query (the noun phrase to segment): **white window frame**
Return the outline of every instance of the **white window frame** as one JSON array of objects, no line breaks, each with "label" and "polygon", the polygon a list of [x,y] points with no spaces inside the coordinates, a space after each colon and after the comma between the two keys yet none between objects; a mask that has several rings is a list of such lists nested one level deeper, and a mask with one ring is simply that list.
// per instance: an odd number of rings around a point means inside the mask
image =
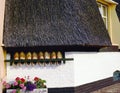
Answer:
[{"label": "white window frame", "polygon": [[[99,2],[97,2],[99,10],[104,22],[107,29],[108,29],[108,6]],[[106,21],[104,21],[105,18]],[[105,11],[104,10],[105,7]],[[104,14],[105,13],[105,16]]]}]

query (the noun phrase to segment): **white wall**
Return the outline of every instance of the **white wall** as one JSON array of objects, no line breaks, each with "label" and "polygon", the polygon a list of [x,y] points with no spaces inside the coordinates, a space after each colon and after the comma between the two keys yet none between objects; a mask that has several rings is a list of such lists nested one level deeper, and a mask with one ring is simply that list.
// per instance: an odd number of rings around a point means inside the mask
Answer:
[{"label": "white wall", "polygon": [[[7,79],[8,81],[13,80],[18,76],[21,77],[30,76],[31,80],[32,79],[36,76],[46,80],[47,82],[47,87],[51,88],[54,87],[68,87],[74,85],[74,62],[70,61],[68,62],[67,60],[66,64],[64,64],[56,66],[57,65],[49,66],[50,65],[39,67],[41,66],[35,65],[37,66],[30,66],[26,67],[25,65],[20,67],[18,66],[19,67],[10,66],[10,64],[7,64]],[[68,58],[69,57],[73,55],[72,54],[66,54]]]},{"label": "white wall", "polygon": [[99,53],[95,52],[91,53],[92,52],[88,53],[84,53],[86,52],[82,53],[78,52],[79,53],[73,53],[74,55],[74,65],[75,71],[74,69],[75,73],[75,86],[76,86],[88,83],[102,79],[109,77],[111,77],[112,76],[114,71],[118,69],[119,71],[120,69],[120,52],[97,52]]},{"label": "white wall", "polygon": [[7,78],[8,80],[12,80],[16,77],[18,76],[20,77],[24,77],[29,75],[32,80],[34,76],[42,77],[41,78],[46,80],[47,82],[47,87],[51,88],[54,87],[70,87],[77,86],[88,83],[102,79],[109,77],[111,77],[114,71],[118,69],[119,71],[120,69],[120,52],[70,52],[65,54],[67,58],[74,58],[74,61],[70,61],[65,63],[67,64],[63,64],[58,66],[49,66],[41,67],[37,66],[31,67],[27,66],[29,67],[24,66],[20,67],[16,67],[16,68],[7,64]]}]

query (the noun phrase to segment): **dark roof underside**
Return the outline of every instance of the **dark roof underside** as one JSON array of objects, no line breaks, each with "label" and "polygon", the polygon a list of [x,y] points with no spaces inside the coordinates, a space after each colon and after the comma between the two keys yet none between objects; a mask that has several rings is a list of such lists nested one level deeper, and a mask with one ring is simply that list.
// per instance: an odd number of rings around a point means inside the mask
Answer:
[{"label": "dark roof underside", "polygon": [[120,0],[112,0],[118,3],[120,3]]},{"label": "dark roof underside", "polygon": [[6,48],[7,47],[21,47],[36,46],[67,45],[94,45],[103,46],[103,45],[107,46],[111,46],[111,42],[107,31],[105,27],[102,19],[100,15],[99,11],[97,7],[96,0],[6,0],[5,14],[4,31],[4,35],[3,42]]},{"label": "dark roof underside", "polygon": [[120,21],[120,0],[113,0],[115,1],[119,4],[116,6],[116,11],[119,19]]}]

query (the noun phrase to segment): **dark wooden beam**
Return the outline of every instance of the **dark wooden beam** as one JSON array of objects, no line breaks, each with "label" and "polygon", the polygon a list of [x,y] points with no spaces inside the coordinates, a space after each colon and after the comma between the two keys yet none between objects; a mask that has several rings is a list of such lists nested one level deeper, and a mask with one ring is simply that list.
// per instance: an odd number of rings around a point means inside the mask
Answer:
[{"label": "dark wooden beam", "polygon": [[109,46],[107,47],[103,47],[98,50],[101,52],[118,52],[119,50],[118,46]]}]

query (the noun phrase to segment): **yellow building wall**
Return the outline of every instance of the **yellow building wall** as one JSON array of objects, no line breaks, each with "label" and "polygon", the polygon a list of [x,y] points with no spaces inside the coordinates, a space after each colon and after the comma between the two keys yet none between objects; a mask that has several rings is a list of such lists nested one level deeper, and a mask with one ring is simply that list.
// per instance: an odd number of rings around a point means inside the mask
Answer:
[{"label": "yellow building wall", "polygon": [[116,12],[116,8],[115,10],[117,3],[111,0],[96,0],[96,1],[106,5],[108,6],[108,32],[110,36],[112,43],[112,45],[118,45],[119,47],[120,50],[120,22],[118,18]]},{"label": "yellow building wall", "polygon": [[114,45],[116,45],[116,43],[119,47],[120,50],[120,22],[117,16],[115,9],[116,6],[115,5],[111,5],[110,9],[111,7],[110,12],[110,16],[111,14],[110,19],[110,34],[113,46]]},{"label": "yellow building wall", "polygon": [[3,46],[2,42],[3,34],[3,29],[4,15],[4,10],[5,4],[5,0],[0,0],[0,93],[2,93],[2,79],[4,78],[5,74],[5,69],[4,60],[4,56],[3,47],[1,46]]}]

